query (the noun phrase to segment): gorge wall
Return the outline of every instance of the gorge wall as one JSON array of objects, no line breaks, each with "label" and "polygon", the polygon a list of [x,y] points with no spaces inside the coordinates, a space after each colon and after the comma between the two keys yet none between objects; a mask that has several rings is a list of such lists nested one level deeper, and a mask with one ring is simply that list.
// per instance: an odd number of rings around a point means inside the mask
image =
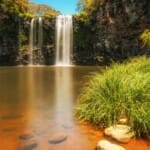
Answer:
[{"label": "gorge wall", "polygon": [[78,21],[75,21],[76,27],[74,31],[74,35],[75,47],[76,55],[75,56],[77,64],[90,64],[88,65],[97,64],[108,64],[114,61],[122,61],[127,58],[138,55],[146,54],[150,54],[150,48],[142,47],[142,41],[140,40],[140,36],[146,29],[150,29],[150,4],[149,0],[100,0],[100,5],[88,17],[89,22],[85,23],[81,17],[74,18]]},{"label": "gorge wall", "polygon": [[[30,23],[32,18],[28,17],[21,17],[16,19],[18,20],[14,20],[14,18],[10,19],[11,18],[7,18],[1,22],[0,23],[0,49],[0,64],[1,66],[20,65],[28,65],[30,60],[29,40],[30,30]],[[43,64],[50,65],[54,64],[55,36],[55,18],[47,18],[43,17],[43,42],[42,53],[43,59],[41,63],[39,64]],[[38,60],[39,54],[38,56],[39,51],[34,49],[33,53],[33,57],[35,64],[39,63]]]},{"label": "gorge wall", "polygon": [[[73,16],[73,23],[74,35],[73,39],[74,43],[73,59],[73,63],[79,65],[105,65],[110,64],[117,61],[121,62],[127,58],[145,54],[148,55],[150,54],[150,47],[144,47],[142,42],[140,36],[146,29],[150,30],[150,4],[149,0],[94,0],[99,1],[98,5],[93,10],[93,11],[86,16],[81,12],[81,14]],[[30,23],[32,16],[25,15],[21,17],[11,13],[10,14],[6,14],[0,10],[0,65],[16,65],[20,64],[27,65],[29,62],[29,41]],[[44,16],[43,19],[43,42],[42,53],[44,57],[43,60],[43,64],[50,65],[54,65],[55,53],[55,17],[48,17]],[[36,63],[38,59],[37,55],[38,51],[34,50],[34,59]]]},{"label": "gorge wall", "polygon": [[[55,18],[50,18],[42,17],[42,22],[43,38],[42,36],[43,42],[41,50],[37,49],[34,49],[32,53],[33,53],[33,58],[34,64],[48,65],[52,65],[54,64],[55,46]],[[25,65],[29,64],[30,57],[29,42],[30,28],[31,18],[23,18],[22,23],[20,26],[20,33],[19,37],[20,41],[20,45],[18,59],[18,64],[22,64]],[[38,31],[36,28],[36,33],[37,35]],[[42,56],[42,58],[38,58],[40,57],[41,54]],[[40,52],[40,56],[39,54]]]},{"label": "gorge wall", "polygon": [[19,39],[19,29],[18,31],[19,26],[19,22],[16,17],[14,20],[13,16],[0,16],[0,65],[15,65],[16,63],[16,57],[18,53],[19,45],[18,43]]},{"label": "gorge wall", "polygon": [[[30,30],[30,26],[31,20],[37,16],[42,16],[43,20],[43,41],[44,41],[42,49],[42,55],[44,56],[42,64],[52,64],[53,62],[54,56],[55,32],[55,17],[61,13],[57,11],[51,7],[44,5],[36,4],[32,3],[28,0],[16,0],[18,1],[10,0],[1,0],[0,5],[0,65],[2,66],[15,65],[25,65],[29,64],[30,58],[29,40]],[[36,65],[39,55],[37,49],[33,51],[34,55],[34,59]]]}]

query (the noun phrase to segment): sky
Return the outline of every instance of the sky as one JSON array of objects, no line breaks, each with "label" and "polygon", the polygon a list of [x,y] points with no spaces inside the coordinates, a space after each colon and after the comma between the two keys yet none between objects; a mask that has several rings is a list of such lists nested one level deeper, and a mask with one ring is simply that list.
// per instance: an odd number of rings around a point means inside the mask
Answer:
[{"label": "sky", "polygon": [[66,14],[71,15],[75,13],[76,13],[77,4],[78,0],[30,0],[33,2],[39,4],[45,4],[50,6],[55,9],[59,11],[63,14],[68,15]]}]

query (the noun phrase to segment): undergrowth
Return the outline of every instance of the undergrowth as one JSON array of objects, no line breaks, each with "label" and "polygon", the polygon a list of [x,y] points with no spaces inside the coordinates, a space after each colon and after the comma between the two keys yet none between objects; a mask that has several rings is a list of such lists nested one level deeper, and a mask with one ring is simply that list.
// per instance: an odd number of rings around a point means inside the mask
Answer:
[{"label": "undergrowth", "polygon": [[111,67],[107,69],[102,73],[98,73],[98,72],[93,75],[89,77],[89,81],[82,90],[77,102],[76,111],[75,111],[78,118],[83,120],[88,121],[94,124],[102,127],[106,127],[112,125],[117,124],[121,117],[127,117],[128,123],[132,128],[135,132],[137,136],[141,136],[141,135],[150,133],[150,59],[145,57],[140,57],[135,59],[130,60],[122,64],[115,64]]}]

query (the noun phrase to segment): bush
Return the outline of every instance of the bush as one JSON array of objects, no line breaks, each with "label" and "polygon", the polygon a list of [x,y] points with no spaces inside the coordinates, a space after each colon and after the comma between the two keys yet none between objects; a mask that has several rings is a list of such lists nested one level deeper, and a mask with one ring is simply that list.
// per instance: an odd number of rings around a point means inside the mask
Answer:
[{"label": "bush", "polygon": [[150,29],[145,29],[143,33],[140,35],[140,39],[141,39],[143,43],[143,47],[145,47],[150,48]]},{"label": "bush", "polygon": [[138,137],[144,134],[150,133],[150,93],[150,58],[140,57],[142,58],[137,58],[123,64],[116,64],[102,73],[96,73],[90,77],[91,79],[84,89],[82,91],[78,99],[78,102],[76,108],[76,114],[79,118],[90,122],[99,126],[104,127],[116,124],[122,117],[127,117],[129,124],[133,129]]}]

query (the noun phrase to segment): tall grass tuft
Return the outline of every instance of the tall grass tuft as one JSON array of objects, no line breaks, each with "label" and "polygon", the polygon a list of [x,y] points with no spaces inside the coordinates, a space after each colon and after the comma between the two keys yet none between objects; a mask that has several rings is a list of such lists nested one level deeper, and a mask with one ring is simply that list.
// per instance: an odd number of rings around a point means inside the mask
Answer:
[{"label": "tall grass tuft", "polygon": [[110,68],[106,69],[103,73],[96,73],[90,77],[90,79],[86,86],[82,90],[77,102],[76,111],[76,115],[81,119],[85,120],[102,127],[106,127],[118,123],[121,117],[127,117],[129,124],[135,132],[137,136],[141,136],[141,135],[150,133],[150,59],[145,57],[138,57],[140,58],[133,59],[123,64],[115,64]]}]

